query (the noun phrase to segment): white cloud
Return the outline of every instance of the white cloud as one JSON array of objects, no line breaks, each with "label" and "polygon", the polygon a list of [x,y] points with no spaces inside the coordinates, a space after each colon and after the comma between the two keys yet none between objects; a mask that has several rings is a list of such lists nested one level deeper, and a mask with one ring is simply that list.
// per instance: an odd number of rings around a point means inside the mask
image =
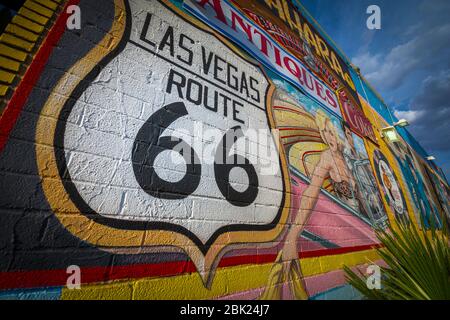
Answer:
[{"label": "white cloud", "polygon": [[362,72],[365,74],[370,74],[374,72],[380,68],[382,55],[380,54],[372,55],[368,52],[359,55],[353,58],[352,61],[354,65],[360,67]]},{"label": "white cloud", "polygon": [[409,110],[405,111],[401,111],[395,110],[394,112],[395,116],[399,119],[405,119],[410,123],[415,123],[413,122],[421,118],[424,114],[424,112],[422,111]]}]

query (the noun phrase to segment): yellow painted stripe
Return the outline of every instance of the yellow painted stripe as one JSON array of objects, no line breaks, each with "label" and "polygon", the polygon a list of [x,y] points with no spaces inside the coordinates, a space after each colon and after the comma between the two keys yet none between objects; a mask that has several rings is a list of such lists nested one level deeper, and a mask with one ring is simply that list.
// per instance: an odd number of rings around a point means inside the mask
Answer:
[{"label": "yellow painted stripe", "polygon": [[13,34],[25,39],[31,42],[35,42],[37,41],[39,36],[38,35],[23,28],[17,25],[13,24],[9,24],[6,28],[5,31],[11,34]]},{"label": "yellow painted stripe", "polygon": [[33,48],[35,44],[6,33],[5,33],[0,36],[0,42],[1,42],[12,45],[12,46],[20,48],[25,50],[29,52],[32,51]]},{"label": "yellow painted stripe", "polygon": [[20,63],[16,61],[9,59],[5,57],[0,56],[0,67],[13,71],[19,71],[20,67]]},{"label": "yellow painted stripe", "polygon": [[12,73],[2,70],[0,70],[0,81],[8,83],[12,83],[16,75]]},{"label": "yellow painted stripe", "polygon": [[[9,87],[5,85],[0,85],[0,96],[5,96]],[[1,111],[0,109],[0,115],[1,113],[2,109]]]},{"label": "yellow painted stripe", "polygon": [[44,28],[44,26],[38,24],[23,17],[19,15],[17,15],[13,17],[12,22],[36,33],[40,33],[43,32]]},{"label": "yellow painted stripe", "polygon": [[34,12],[24,7],[21,7],[21,9],[19,9],[19,15],[23,16],[33,21],[42,25],[46,25],[49,19]]},{"label": "yellow painted stripe", "polygon": [[16,49],[10,47],[4,44],[1,44],[0,42],[0,55],[6,56],[20,61],[25,61],[27,55],[26,53]]},{"label": "yellow painted stripe", "polygon": [[34,0],[34,2],[38,3],[53,10],[56,10],[58,6],[58,4],[52,1],[48,0]]},{"label": "yellow painted stripe", "polygon": [[[11,84],[21,71],[21,67],[25,69],[28,56],[40,42],[47,32],[46,26],[64,1],[58,0],[26,0],[24,4],[19,10],[18,14],[14,16],[11,22],[6,26],[5,31],[0,37],[0,66],[2,70],[0,72],[0,81]],[[14,86],[8,86],[4,84],[0,84],[0,97],[4,97],[8,93],[9,89],[14,90]],[[2,107],[6,104],[2,102]],[[34,55],[30,55],[32,59]],[[0,110],[1,115],[3,110]]]},{"label": "yellow painted stripe", "polygon": [[[260,288],[266,286],[273,263],[258,265],[245,265],[216,269],[211,289],[205,288],[198,273],[186,274],[178,276],[117,281],[103,284],[83,285],[80,290],[74,290],[62,289],[61,299],[65,300],[74,299],[127,299],[131,298],[136,299],[209,299],[244,291]],[[303,273],[305,277],[326,273],[334,270],[341,269],[344,265],[353,266],[380,259],[375,249],[359,252],[330,256],[302,259],[300,261]]]},{"label": "yellow painted stripe", "polygon": [[50,18],[52,17],[54,12],[53,11],[42,6],[34,2],[30,1],[26,1],[24,5],[24,7],[28,8],[36,12],[45,17]]}]

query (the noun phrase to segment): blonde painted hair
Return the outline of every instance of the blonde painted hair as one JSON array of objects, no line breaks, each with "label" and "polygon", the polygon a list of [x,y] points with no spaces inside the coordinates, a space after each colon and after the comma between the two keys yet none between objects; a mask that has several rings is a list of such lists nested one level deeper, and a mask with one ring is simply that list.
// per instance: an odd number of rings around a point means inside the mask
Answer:
[{"label": "blonde painted hair", "polygon": [[335,126],[331,121],[330,119],[323,110],[317,110],[315,117],[315,121],[322,139],[326,144],[326,140],[323,134],[323,133],[328,123],[330,126],[331,130],[333,130],[338,144],[342,146],[343,142],[340,136],[337,131]]}]

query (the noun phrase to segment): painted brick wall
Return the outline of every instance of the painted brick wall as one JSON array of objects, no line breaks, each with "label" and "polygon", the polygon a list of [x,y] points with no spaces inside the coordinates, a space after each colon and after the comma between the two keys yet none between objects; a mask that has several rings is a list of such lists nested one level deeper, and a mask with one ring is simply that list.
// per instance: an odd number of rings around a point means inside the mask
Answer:
[{"label": "painted brick wall", "polygon": [[[2,97],[0,172],[0,299],[267,299],[357,299],[361,296],[345,282],[342,265],[364,268],[368,261],[379,261],[374,226],[386,228],[396,220],[417,222],[421,217],[448,215],[448,187],[404,140],[394,145],[385,143],[379,132],[387,124],[353,84],[344,59],[321,45],[322,37],[287,1],[198,1],[84,0],[78,1],[28,0],[0,38],[0,93]],[[81,10],[81,29],[69,30],[65,23],[75,12],[67,9],[76,4]],[[70,266],[80,267],[81,289],[71,289],[74,278]]]}]

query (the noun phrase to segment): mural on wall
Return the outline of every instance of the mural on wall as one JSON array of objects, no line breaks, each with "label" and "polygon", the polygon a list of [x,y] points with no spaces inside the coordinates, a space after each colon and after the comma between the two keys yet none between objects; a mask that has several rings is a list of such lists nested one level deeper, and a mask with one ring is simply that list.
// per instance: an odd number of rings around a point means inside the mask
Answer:
[{"label": "mural on wall", "polygon": [[450,210],[448,191],[445,187],[440,177],[426,166],[423,166],[430,180],[433,190],[434,196],[441,209],[442,215],[436,213],[436,218],[433,222],[438,226],[442,226],[443,221],[447,221],[449,216]]},{"label": "mural on wall", "polygon": [[[324,165],[321,157],[324,149],[333,150],[335,156],[329,159],[337,166],[325,173],[321,185],[330,197],[361,218],[376,224],[385,225],[387,217],[383,207],[378,203],[381,199],[377,188],[363,140],[357,135],[353,133],[347,123],[329,113],[325,112],[314,102],[296,91],[290,85],[277,81],[278,90],[275,95],[273,106],[277,127],[281,131],[280,136],[289,158],[289,163],[292,175],[305,179],[309,182],[316,167],[323,167]],[[330,137],[323,133],[331,132]]]},{"label": "mural on wall", "polygon": [[[357,266],[378,259],[374,248],[379,245],[374,228],[389,228],[389,211],[402,221],[407,217],[407,206],[397,177],[401,177],[378,148],[371,122],[364,115],[346,63],[288,1],[173,0],[169,1],[113,0],[69,0],[65,4],[79,4],[84,15],[81,31],[67,31],[63,18],[50,33],[51,42],[42,44],[48,59],[23,106],[23,110],[0,155],[0,248],[0,297],[28,297],[23,290],[44,298],[67,299],[81,298],[222,299],[326,299],[333,295],[356,299],[355,291],[346,284],[341,265]],[[394,151],[420,214],[424,215],[435,207],[426,170],[414,156],[398,150]],[[66,289],[67,267],[74,264],[82,269],[82,290]],[[445,185],[436,191],[443,209],[448,189]]]},{"label": "mural on wall", "polygon": [[432,217],[438,222],[439,211],[430,193],[429,187],[428,178],[421,173],[421,165],[413,150],[402,140],[391,145],[391,149],[397,160],[406,185],[411,196],[412,202],[417,221],[424,224],[425,228],[429,228]]},{"label": "mural on wall", "polygon": [[437,194],[444,213],[444,216],[446,220],[448,226],[450,227],[450,190],[440,178],[433,173],[431,172],[432,176],[433,174],[435,184],[434,185],[437,191]]},{"label": "mural on wall", "polygon": [[[387,218],[365,148],[363,140],[353,133],[345,122],[320,108],[317,103],[301,94],[288,84],[282,81],[276,81],[277,89],[273,97],[273,108],[277,128],[288,158],[291,180],[293,184],[293,201],[291,213],[291,226],[285,238],[262,298],[271,299],[281,298],[290,299],[294,298],[303,299],[307,294],[302,283],[301,268],[299,262],[299,251],[309,251],[311,245],[306,240],[312,236],[316,239],[323,239],[321,245],[341,247],[376,243],[373,231],[374,226],[387,228]],[[349,231],[336,232],[334,225]],[[298,247],[297,241],[300,234],[303,239]]]},{"label": "mural on wall", "polygon": [[342,60],[341,56],[328,44],[314,25],[310,23],[298,9],[288,0],[273,1],[259,0],[251,2],[247,1],[232,0],[245,14],[248,17],[270,35],[277,43],[303,61],[311,70],[331,87],[336,90],[343,86],[357,99],[357,95],[353,81],[349,73],[348,64]]},{"label": "mural on wall", "polygon": [[228,0],[220,0],[211,2],[201,0],[197,1],[191,0],[187,0],[183,2],[183,8],[219,32],[244,48],[247,52],[253,56],[265,67],[274,72],[282,78],[288,81],[312,98],[320,103],[332,112],[340,116],[341,112],[337,96],[334,88],[330,87],[320,76],[311,71],[306,62],[293,54],[290,49],[280,44],[271,36],[267,32],[263,27],[254,22]]},{"label": "mural on wall", "polygon": [[[291,2],[286,0],[274,1],[259,0],[255,2],[233,0],[245,13],[245,15],[270,35],[279,44],[286,50],[294,55],[330,88],[335,91],[344,116],[348,123],[355,132],[376,141],[372,126],[362,111],[356,90],[347,65],[340,56],[324,39],[318,31]],[[282,61],[277,58],[277,51],[274,49],[275,61]]]},{"label": "mural on wall", "polygon": [[400,186],[398,180],[390,166],[388,161],[384,155],[378,150],[375,150],[373,157],[374,161],[375,170],[377,174],[378,181],[382,187],[383,193],[386,201],[391,208],[392,212],[394,212],[396,217],[397,221],[402,222],[408,222],[409,220],[405,199]]},{"label": "mural on wall", "polygon": [[[64,175],[59,187],[70,199],[62,209],[58,199],[50,203],[61,223],[76,236],[106,250],[132,251],[140,243],[138,252],[161,246],[179,247],[187,252],[206,281],[210,278],[210,272],[219,257],[233,244],[271,241],[277,237],[286,218],[285,205],[287,191],[282,166],[271,130],[270,109],[271,85],[260,68],[237,54],[216,36],[177,15],[172,8],[161,2],[130,2],[126,4],[127,24],[117,26],[123,34],[115,50],[101,59],[102,71],[88,75],[74,90],[73,99],[66,101],[50,99],[44,108],[44,113],[57,113],[59,121],[51,128],[56,144],[64,147],[55,151],[56,168],[40,166],[41,170],[56,170]],[[137,97],[145,106],[139,115],[129,106]],[[55,183],[44,178],[43,185],[45,193],[54,193]],[[71,220],[65,220],[65,210],[78,210]],[[48,123],[39,122],[37,132],[50,130]],[[259,132],[258,140],[252,139],[247,132]],[[234,148],[243,139],[248,148]],[[91,233],[109,236],[93,238]],[[132,235],[135,241],[122,241]],[[141,68],[142,64],[149,66],[151,71]],[[83,126],[76,125],[84,117]],[[205,140],[209,140],[208,148],[204,148]],[[38,148],[38,163],[42,159]],[[82,227],[90,223],[89,231]],[[90,63],[82,59],[78,64]]]}]

